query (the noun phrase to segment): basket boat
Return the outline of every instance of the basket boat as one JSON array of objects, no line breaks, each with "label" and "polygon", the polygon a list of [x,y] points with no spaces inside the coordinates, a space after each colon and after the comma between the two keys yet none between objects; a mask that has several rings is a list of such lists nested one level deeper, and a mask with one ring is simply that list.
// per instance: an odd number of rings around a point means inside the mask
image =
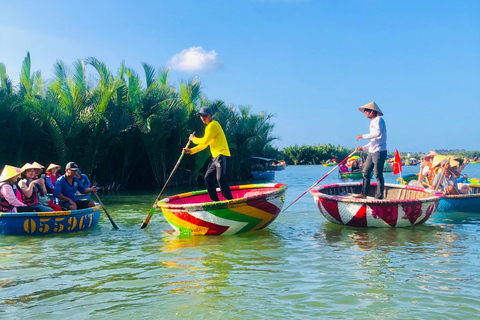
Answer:
[{"label": "basket boat", "polygon": [[[354,180],[363,179],[363,172],[361,171],[356,171],[354,172],[341,172],[339,173],[341,178],[343,179],[347,179],[346,178]],[[373,176],[373,170],[370,175],[372,178]]]},{"label": "basket boat", "polygon": [[362,183],[347,183],[326,185],[317,187],[310,191],[314,198],[314,200],[323,216],[329,221],[333,223],[357,227],[404,227],[422,224],[436,211],[440,200],[441,194],[434,191],[418,187],[406,186],[394,184],[385,184],[385,194],[383,200],[377,200],[373,198],[376,187],[376,183],[371,183],[370,196],[365,199],[357,199],[350,196],[355,193],[361,193]]},{"label": "basket boat", "polygon": [[[277,218],[284,204],[287,185],[278,183],[269,183],[265,184],[254,184],[235,186],[231,187],[232,194],[235,199],[211,202],[207,190],[191,192],[172,196],[161,200],[158,204],[170,225],[180,234],[201,235],[227,235],[238,234],[265,228]],[[223,199],[219,189],[217,189],[220,199]]]},{"label": "basket boat", "polygon": [[3,212],[0,213],[0,234],[7,235],[45,235],[55,233],[67,233],[81,231],[93,228],[98,224],[100,216],[100,206],[98,205],[86,209],[66,211],[36,212],[7,213]]},{"label": "basket boat", "polygon": [[440,199],[439,205],[437,210],[443,212],[457,212],[476,213],[480,213],[480,186],[475,185],[470,185],[471,194],[447,195]]}]

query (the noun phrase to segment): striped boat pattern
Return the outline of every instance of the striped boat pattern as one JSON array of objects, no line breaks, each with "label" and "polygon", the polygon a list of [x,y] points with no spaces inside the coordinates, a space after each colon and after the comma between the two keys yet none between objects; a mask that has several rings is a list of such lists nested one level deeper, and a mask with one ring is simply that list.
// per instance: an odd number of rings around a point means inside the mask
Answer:
[{"label": "striped boat pattern", "polygon": [[359,227],[403,227],[416,225],[424,223],[436,210],[436,203],[416,203],[394,204],[390,203],[380,204],[372,204],[350,203],[331,201],[320,199],[317,202],[319,209],[326,219],[333,223]]},{"label": "striped boat pattern", "polygon": [[161,201],[159,205],[166,219],[177,232],[181,234],[202,235],[227,235],[238,234],[263,229],[275,220],[282,208],[285,200],[285,193],[287,186],[283,184],[254,184],[231,187],[234,199],[228,201],[208,202],[208,194],[206,190],[187,193],[170,197]]},{"label": "striped boat pattern", "polygon": [[[324,217],[329,221],[333,223],[357,227],[404,227],[422,224],[427,221],[430,217],[437,209],[440,198],[440,194],[420,188],[390,184],[385,184],[387,198],[385,200],[365,199],[355,199],[350,196],[340,196],[335,193],[345,193],[344,190],[361,190],[361,183],[348,183],[346,184],[335,184],[323,186],[311,191],[318,208]],[[408,194],[411,198],[404,198],[404,194]],[[372,187],[377,185],[372,183]]]}]

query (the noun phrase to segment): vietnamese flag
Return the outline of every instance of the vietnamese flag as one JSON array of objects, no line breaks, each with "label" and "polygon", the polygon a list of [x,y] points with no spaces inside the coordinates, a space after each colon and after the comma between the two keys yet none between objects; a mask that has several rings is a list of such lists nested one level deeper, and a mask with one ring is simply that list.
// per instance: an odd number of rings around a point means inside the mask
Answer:
[{"label": "vietnamese flag", "polygon": [[396,175],[402,171],[402,164],[400,156],[398,150],[396,150],[394,161],[393,170],[394,175]]}]

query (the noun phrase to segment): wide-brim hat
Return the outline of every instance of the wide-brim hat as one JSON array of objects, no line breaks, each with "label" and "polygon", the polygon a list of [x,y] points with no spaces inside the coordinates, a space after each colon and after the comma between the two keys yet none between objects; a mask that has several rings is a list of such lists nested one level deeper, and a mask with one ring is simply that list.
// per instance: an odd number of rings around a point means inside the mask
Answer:
[{"label": "wide-brim hat", "polygon": [[47,171],[50,171],[52,169],[57,167],[57,168],[61,169],[61,166],[59,165],[57,165],[53,163],[52,163],[48,166]]},{"label": "wide-brim hat", "polygon": [[19,168],[7,165],[6,164],[0,176],[0,182],[3,182],[8,180],[20,174],[21,173],[21,169]]},{"label": "wide-brim hat", "polygon": [[439,154],[435,153],[437,152],[431,150],[428,154],[423,156],[425,158],[429,157],[433,157]]},{"label": "wide-brim hat", "polygon": [[463,160],[459,158],[454,156],[450,156],[446,155],[447,156],[441,155],[435,155],[432,162],[432,167],[435,167],[439,165],[443,165],[442,166],[448,162],[452,168],[453,167],[460,165],[462,161]]},{"label": "wide-brim hat", "polygon": [[371,102],[364,105],[357,109],[359,109],[363,114],[366,109],[375,111],[381,116],[383,116],[383,112],[380,109],[375,102]]},{"label": "wide-brim hat", "polygon": [[26,171],[26,170],[33,169],[38,169],[38,167],[32,164],[28,163],[26,163],[23,167],[22,165],[21,171],[22,173]]}]

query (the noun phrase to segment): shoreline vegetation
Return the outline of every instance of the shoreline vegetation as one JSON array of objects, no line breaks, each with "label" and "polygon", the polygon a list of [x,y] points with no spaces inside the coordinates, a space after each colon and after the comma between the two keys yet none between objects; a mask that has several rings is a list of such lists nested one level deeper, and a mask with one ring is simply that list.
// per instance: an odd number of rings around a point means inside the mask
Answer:
[{"label": "shoreline vegetation", "polygon": [[[285,160],[288,165],[320,164],[332,158],[343,159],[354,150],[329,144],[309,146],[289,146],[279,151],[272,143],[279,139],[273,135],[275,114],[266,112],[254,113],[251,106],[226,105],[222,100],[209,100],[202,92],[202,85],[198,79],[180,80],[178,89],[169,84],[169,68],[156,69],[147,63],[141,63],[146,81],[143,85],[138,73],[123,62],[116,73],[112,73],[106,64],[92,57],[74,62],[71,68],[58,59],[53,68],[53,78],[45,81],[40,71],[32,71],[30,53],[27,52],[20,71],[20,82],[16,87],[8,76],[5,65],[0,62],[0,135],[0,166],[7,164],[19,167],[28,162],[36,161],[46,166],[50,163],[61,164],[63,173],[65,164],[74,160],[92,180],[109,190],[162,187],[167,179],[191,133],[195,131],[197,136],[203,136],[204,126],[197,114],[200,107],[209,106],[214,112],[214,117],[224,128],[232,155],[229,165],[231,181],[242,181],[242,160],[254,156]],[[193,156],[184,157],[169,186],[186,186],[202,182],[204,169],[210,157],[209,151],[205,150]],[[462,157],[479,156],[480,152],[465,152]]]}]

